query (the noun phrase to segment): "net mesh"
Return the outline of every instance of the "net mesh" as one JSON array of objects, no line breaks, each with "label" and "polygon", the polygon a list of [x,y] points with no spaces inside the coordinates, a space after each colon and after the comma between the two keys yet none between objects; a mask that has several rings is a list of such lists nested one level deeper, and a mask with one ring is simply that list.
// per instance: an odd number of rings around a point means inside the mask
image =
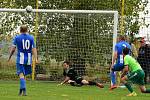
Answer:
[{"label": "net mesh", "polygon": [[[111,63],[112,54],[113,40],[114,17],[113,13],[74,13],[38,13],[38,32],[36,42],[38,53],[38,59],[40,60],[40,64],[37,64],[35,70],[35,78],[38,79],[48,80],[52,80],[56,81],[62,79],[62,62],[66,60],[70,60],[71,64],[75,69],[80,76],[84,76],[91,79],[98,79],[102,80],[107,81],[108,77],[109,67]],[[5,76],[10,78],[15,76],[16,71],[15,70],[15,54],[12,60],[8,65],[7,60],[9,53],[9,48],[11,45],[12,38],[18,33],[19,26],[26,23],[29,27],[29,31],[32,35],[36,35],[35,34],[36,13],[20,13],[0,12],[0,17],[4,20],[0,20],[1,32],[6,34],[1,36],[0,42],[1,46],[0,50],[1,54],[0,70],[0,74],[4,76],[0,78],[5,79]]]}]

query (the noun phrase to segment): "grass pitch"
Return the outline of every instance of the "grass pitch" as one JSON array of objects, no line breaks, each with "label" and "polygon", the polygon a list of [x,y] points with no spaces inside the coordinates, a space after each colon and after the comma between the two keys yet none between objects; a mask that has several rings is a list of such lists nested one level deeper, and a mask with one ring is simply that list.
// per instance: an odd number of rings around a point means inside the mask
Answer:
[{"label": "grass pitch", "polygon": [[[48,82],[36,81],[27,81],[27,95],[29,96],[18,96],[19,82],[20,81],[0,81],[0,100],[150,100],[150,94],[144,94],[140,93],[139,89],[136,89],[139,87],[134,88],[138,95],[139,96],[133,97],[126,97],[126,93],[127,95],[129,93],[126,88],[118,88],[112,91],[109,91],[108,86],[109,85],[105,85],[105,88],[101,89],[95,86],[90,86],[74,87],[69,85],[57,86],[57,83]],[[146,87],[149,87],[150,89],[150,85]]]}]

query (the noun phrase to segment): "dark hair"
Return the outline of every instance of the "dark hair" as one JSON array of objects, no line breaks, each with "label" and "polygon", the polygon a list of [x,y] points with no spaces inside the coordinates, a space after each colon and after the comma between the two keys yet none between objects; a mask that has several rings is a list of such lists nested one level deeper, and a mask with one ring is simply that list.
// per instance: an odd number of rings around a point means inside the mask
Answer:
[{"label": "dark hair", "polygon": [[22,33],[26,33],[28,29],[28,27],[24,25],[23,24],[20,28],[20,32]]},{"label": "dark hair", "polygon": [[70,65],[70,62],[66,60],[67,61],[62,62],[65,63],[68,65]]},{"label": "dark hair", "polygon": [[130,50],[130,49],[126,47],[126,48],[123,49],[123,54],[125,55],[129,54]]},{"label": "dark hair", "polygon": [[124,35],[119,35],[119,39],[122,40],[126,40],[126,36]]}]

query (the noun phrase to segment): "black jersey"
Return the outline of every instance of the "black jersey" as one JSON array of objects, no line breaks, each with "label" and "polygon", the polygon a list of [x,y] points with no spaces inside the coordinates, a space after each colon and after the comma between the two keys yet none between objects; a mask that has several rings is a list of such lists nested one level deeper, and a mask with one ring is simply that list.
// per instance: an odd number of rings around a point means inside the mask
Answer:
[{"label": "black jersey", "polygon": [[69,68],[65,70],[64,69],[63,75],[69,77],[71,81],[72,80],[77,80],[78,76],[76,70],[75,72],[74,68],[71,67]]}]

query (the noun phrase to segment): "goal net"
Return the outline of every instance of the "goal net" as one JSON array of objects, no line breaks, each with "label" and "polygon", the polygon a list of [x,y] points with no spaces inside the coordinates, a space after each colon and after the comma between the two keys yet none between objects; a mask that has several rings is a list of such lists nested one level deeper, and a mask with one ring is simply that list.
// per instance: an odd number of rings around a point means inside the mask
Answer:
[{"label": "goal net", "polygon": [[80,76],[84,76],[89,79],[95,80],[101,80],[106,81],[109,77],[109,68],[111,63],[113,48],[116,41],[117,33],[118,13],[115,11],[88,10],[47,10],[41,9],[37,10],[38,14],[34,8],[32,13],[27,13],[24,9],[1,9],[0,12],[0,39],[0,69],[1,79],[11,78],[9,79],[15,78],[15,54],[12,60],[8,65],[7,60],[9,53],[9,48],[11,45],[12,37],[18,34],[19,30],[19,26],[23,24],[27,24],[29,28],[30,33],[35,36],[36,45],[38,52],[38,58],[40,61],[40,63],[36,65],[34,74],[36,79],[48,80],[55,81],[62,79],[62,73],[63,69],[62,65],[63,61],[68,60],[71,62],[71,66],[74,67],[77,72]]}]

